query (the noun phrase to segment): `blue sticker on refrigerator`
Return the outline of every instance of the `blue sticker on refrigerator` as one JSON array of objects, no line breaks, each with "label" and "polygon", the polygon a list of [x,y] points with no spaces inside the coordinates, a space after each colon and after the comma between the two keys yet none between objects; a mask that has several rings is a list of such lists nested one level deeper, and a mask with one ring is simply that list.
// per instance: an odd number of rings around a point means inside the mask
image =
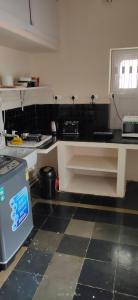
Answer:
[{"label": "blue sticker on refrigerator", "polygon": [[0,187],[0,202],[3,202],[5,199],[5,191],[4,187]]},{"label": "blue sticker on refrigerator", "polygon": [[12,211],[11,212],[12,227],[12,231],[15,232],[18,228],[26,219],[29,213],[29,206],[28,191],[27,187],[25,187],[22,189],[15,195],[11,198],[9,203]]}]

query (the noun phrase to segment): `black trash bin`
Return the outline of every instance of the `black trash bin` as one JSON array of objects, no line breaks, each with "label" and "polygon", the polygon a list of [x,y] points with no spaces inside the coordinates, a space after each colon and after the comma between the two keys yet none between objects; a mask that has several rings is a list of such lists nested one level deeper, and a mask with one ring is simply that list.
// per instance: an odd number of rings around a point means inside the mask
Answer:
[{"label": "black trash bin", "polygon": [[56,173],[54,168],[50,166],[46,166],[42,168],[41,168],[39,172],[40,188],[40,192],[42,197],[46,199],[53,199],[55,197],[56,189]]}]

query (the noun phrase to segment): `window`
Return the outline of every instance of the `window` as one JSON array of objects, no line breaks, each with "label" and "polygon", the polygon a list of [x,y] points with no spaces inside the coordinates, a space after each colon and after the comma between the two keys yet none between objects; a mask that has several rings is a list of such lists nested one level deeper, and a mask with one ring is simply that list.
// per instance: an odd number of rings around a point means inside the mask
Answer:
[{"label": "window", "polygon": [[110,68],[111,66],[110,73],[110,93],[125,94],[125,95],[129,94],[136,94],[136,92],[138,96],[138,49],[136,48],[134,49],[115,49],[111,50],[111,63]]},{"label": "window", "polygon": [[119,81],[119,89],[130,89],[137,88],[137,78],[138,64],[138,60],[136,59],[132,60],[123,60],[120,64]]}]

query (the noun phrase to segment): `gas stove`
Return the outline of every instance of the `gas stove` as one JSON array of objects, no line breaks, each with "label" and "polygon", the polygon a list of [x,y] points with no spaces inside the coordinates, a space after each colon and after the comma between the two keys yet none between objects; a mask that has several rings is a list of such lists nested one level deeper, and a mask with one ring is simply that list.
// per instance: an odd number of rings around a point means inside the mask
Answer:
[{"label": "gas stove", "polygon": [[23,143],[18,145],[13,145],[9,140],[7,144],[7,145],[11,147],[28,148],[37,148],[41,146],[45,143],[50,143],[52,140],[52,136],[50,135],[33,134],[32,134],[25,133],[21,135],[22,139],[23,139]]}]

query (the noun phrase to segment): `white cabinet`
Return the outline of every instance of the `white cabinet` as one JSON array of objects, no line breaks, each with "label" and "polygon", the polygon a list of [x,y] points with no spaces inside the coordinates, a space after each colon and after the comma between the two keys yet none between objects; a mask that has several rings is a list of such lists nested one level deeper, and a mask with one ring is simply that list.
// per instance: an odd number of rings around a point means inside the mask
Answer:
[{"label": "white cabinet", "polygon": [[[9,47],[27,51],[36,51],[48,49],[56,49],[58,46],[58,2],[55,0],[0,0],[0,45],[4,45]],[[32,18],[32,23],[31,25],[30,15]]]},{"label": "white cabinet", "polygon": [[57,41],[58,37],[58,4],[57,0],[32,0],[31,3],[31,8],[32,22],[36,32],[43,36],[45,36],[45,38],[51,40],[51,42],[55,40],[55,42]]},{"label": "white cabinet", "polygon": [[27,0],[0,0],[0,18],[3,19],[8,22],[9,21],[11,22],[20,24],[22,27],[22,25],[25,27],[29,25],[30,23],[29,5],[29,1]]}]

